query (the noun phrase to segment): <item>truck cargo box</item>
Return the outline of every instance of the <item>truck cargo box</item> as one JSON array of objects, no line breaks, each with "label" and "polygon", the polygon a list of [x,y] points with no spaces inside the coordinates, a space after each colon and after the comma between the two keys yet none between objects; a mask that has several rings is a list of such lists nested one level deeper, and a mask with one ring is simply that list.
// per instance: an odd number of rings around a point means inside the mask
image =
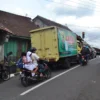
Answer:
[{"label": "truck cargo box", "polygon": [[31,43],[32,47],[36,47],[37,49],[37,53],[41,58],[50,60],[51,59],[55,60],[56,61],[60,59],[58,58],[64,57],[68,57],[72,56],[77,55],[78,51],[77,53],[77,43],[76,34],[70,31],[63,29],[52,26],[53,27],[42,28],[30,31],[31,35]]}]

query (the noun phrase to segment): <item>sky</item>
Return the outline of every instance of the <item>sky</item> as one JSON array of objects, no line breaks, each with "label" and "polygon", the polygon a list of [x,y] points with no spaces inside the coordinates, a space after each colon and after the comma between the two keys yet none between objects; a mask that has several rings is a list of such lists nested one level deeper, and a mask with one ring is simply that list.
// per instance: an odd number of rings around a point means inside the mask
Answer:
[{"label": "sky", "polygon": [[98,0],[0,0],[1,5],[0,6],[0,10],[1,10],[24,16],[27,16],[33,18],[39,15],[54,21],[67,26],[74,32],[81,36],[83,31],[84,33],[85,31],[85,41],[89,43],[91,45],[95,47],[96,47],[100,48],[100,44],[99,46],[100,40],[100,1]]}]

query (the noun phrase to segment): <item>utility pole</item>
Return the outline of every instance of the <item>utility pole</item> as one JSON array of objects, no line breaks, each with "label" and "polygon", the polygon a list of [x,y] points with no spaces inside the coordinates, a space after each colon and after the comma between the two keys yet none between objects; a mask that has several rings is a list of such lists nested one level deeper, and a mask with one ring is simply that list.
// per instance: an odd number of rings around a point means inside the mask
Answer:
[{"label": "utility pole", "polygon": [[85,32],[82,32],[82,37],[84,41],[85,36]]}]

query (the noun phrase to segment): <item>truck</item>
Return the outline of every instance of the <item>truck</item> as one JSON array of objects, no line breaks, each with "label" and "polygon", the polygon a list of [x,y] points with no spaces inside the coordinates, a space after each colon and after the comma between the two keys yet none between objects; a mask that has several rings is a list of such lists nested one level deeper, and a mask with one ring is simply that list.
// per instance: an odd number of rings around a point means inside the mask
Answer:
[{"label": "truck", "polygon": [[70,68],[70,64],[73,62],[77,62],[78,58],[78,54],[80,51],[81,50],[79,46],[78,47],[79,41],[77,39],[77,35],[71,31],[64,29],[53,26],[49,26],[51,27],[47,27],[33,30],[30,31],[31,41],[31,45],[32,47],[36,47],[37,49],[37,53],[40,57],[40,58],[48,60],[50,65],[53,66],[57,67],[60,66],[64,68]]}]

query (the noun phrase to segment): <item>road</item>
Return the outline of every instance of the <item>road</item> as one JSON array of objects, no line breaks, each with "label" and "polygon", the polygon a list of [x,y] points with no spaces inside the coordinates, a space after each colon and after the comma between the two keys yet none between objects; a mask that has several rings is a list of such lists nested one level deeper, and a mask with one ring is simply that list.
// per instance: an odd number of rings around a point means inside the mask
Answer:
[{"label": "road", "polygon": [[0,84],[0,100],[100,100],[100,80],[100,59],[98,56],[97,58],[90,61],[89,61],[88,65],[83,67],[79,66],[76,66],[72,68],[69,70],[58,70],[53,72],[53,74],[52,78],[42,83],[34,84],[26,88],[21,85],[20,81],[18,76],[13,78],[8,81],[4,82]]}]

